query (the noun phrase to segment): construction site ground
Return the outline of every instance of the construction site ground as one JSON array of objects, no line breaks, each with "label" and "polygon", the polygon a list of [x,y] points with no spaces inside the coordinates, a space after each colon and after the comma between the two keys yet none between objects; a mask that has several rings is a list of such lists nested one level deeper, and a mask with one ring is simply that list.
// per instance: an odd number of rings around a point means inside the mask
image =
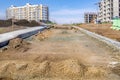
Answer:
[{"label": "construction site ground", "polygon": [[115,30],[111,29],[112,25],[113,24],[107,23],[103,23],[105,24],[81,24],[80,27],[88,30],[96,33],[101,35],[115,40],[120,41],[120,31]]},{"label": "construction site ground", "polygon": [[120,64],[114,65],[112,63],[120,61],[119,51],[113,49],[107,45],[89,36],[77,30],[59,29],[49,29],[51,30],[46,30],[41,33],[39,33],[25,40],[17,39],[11,40],[9,44],[6,48],[2,49],[0,55],[0,80],[119,80],[120,78]]}]

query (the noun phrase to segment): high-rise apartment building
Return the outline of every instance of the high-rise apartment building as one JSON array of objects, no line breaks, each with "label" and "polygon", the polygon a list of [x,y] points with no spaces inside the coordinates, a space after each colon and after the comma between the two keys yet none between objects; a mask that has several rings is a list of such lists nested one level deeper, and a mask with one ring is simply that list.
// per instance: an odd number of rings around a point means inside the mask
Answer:
[{"label": "high-rise apartment building", "polygon": [[101,0],[99,4],[99,14],[98,19],[102,22],[111,22],[112,19],[118,17],[120,17],[120,0]]},{"label": "high-rise apartment building", "polygon": [[9,19],[13,18],[19,20],[25,19],[29,21],[33,20],[38,21],[48,21],[49,19],[49,11],[47,6],[43,6],[42,4],[40,5],[32,5],[28,3],[24,6],[18,7],[12,5],[12,6],[7,9],[6,14],[7,19]]},{"label": "high-rise apartment building", "polygon": [[90,13],[85,13],[84,16],[84,22],[87,23],[95,23],[96,18],[97,20],[97,14],[95,13],[88,12]]}]

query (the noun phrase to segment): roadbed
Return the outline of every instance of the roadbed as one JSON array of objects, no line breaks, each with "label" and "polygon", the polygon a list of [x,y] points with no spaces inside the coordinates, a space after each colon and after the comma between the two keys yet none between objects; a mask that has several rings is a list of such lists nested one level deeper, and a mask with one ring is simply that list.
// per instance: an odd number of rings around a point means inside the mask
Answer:
[{"label": "roadbed", "polygon": [[52,29],[48,30],[42,32],[44,33],[39,33],[25,40],[24,41],[30,44],[22,44],[28,46],[22,46],[17,48],[11,47],[8,45],[9,47],[4,51],[0,53],[0,77],[1,79],[18,80],[118,80],[120,79],[119,72],[116,72],[115,65],[111,64],[120,61],[119,56],[119,52],[113,49],[107,45],[89,36],[78,30],[58,29]]}]

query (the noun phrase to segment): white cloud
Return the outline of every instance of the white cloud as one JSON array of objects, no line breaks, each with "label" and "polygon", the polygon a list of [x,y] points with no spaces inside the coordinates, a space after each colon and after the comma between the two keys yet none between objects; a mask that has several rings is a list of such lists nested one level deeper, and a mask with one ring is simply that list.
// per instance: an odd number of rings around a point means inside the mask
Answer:
[{"label": "white cloud", "polygon": [[84,16],[84,13],[87,12],[93,12],[96,10],[92,9],[63,9],[61,10],[50,12],[51,13],[50,17],[51,15],[51,19],[52,21],[56,21],[56,22],[61,24],[68,23],[72,23],[83,22],[84,18],[83,20]]}]

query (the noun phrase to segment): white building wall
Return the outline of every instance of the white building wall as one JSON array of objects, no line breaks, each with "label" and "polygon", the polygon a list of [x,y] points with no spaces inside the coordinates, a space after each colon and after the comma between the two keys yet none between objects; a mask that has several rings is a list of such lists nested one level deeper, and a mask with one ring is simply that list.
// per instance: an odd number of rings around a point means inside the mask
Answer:
[{"label": "white building wall", "polygon": [[119,9],[120,9],[119,4],[120,3],[119,0],[101,0],[99,6],[99,20],[102,22],[111,22],[111,19],[115,17],[119,17],[119,12],[120,14]]},{"label": "white building wall", "polygon": [[114,17],[119,17],[119,0],[113,0],[113,13],[114,11],[113,16]]},{"label": "white building wall", "polygon": [[39,5],[31,5],[28,3],[24,6],[20,7],[16,7],[12,6],[8,8],[6,13],[7,17],[7,19],[13,18],[14,16],[14,18],[19,20],[24,19],[28,20],[29,22],[30,20],[41,21],[39,20],[48,21],[49,20],[48,9],[48,7],[47,6]]}]

